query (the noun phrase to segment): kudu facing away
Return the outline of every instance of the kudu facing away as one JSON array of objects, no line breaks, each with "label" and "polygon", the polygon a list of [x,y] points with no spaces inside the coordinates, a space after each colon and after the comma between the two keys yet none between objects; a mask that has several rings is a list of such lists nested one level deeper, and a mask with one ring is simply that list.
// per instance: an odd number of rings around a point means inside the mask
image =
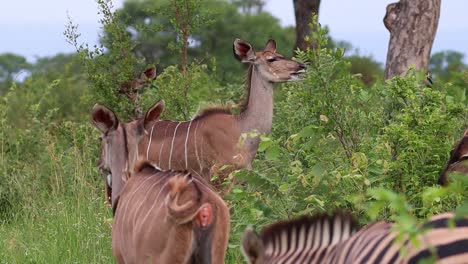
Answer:
[{"label": "kudu facing away", "polygon": [[[288,59],[281,55],[276,53],[276,44],[274,40],[269,40],[263,51],[256,52],[250,44],[240,39],[235,39],[233,47],[235,57],[243,63],[249,64],[245,86],[246,97],[244,102],[240,104],[241,114],[232,114],[229,110],[218,108],[207,109],[199,113],[193,120],[182,122],[159,120],[159,113],[152,113],[160,110],[160,103],[149,109],[143,119],[144,134],[139,145],[139,154],[151,161],[154,166],[164,169],[188,170],[209,180],[214,173],[220,173],[225,174],[234,168],[249,168],[256,154],[260,140],[258,134],[265,134],[271,132],[273,113],[273,88],[275,83],[301,80],[300,74],[305,72],[306,67],[302,64]],[[222,165],[233,165],[221,172]],[[241,140],[242,134],[246,135],[251,134],[245,140]]]},{"label": "kudu facing away", "polygon": [[468,129],[466,129],[462,138],[458,143],[456,143],[454,148],[451,152],[450,157],[446,165],[439,178],[438,183],[442,185],[446,185],[449,183],[448,174],[453,173],[458,173],[463,174],[468,176]]},{"label": "kudu facing away", "polygon": [[[108,176],[108,193],[114,212],[114,222],[112,228],[112,245],[113,253],[118,263],[224,263],[229,233],[229,211],[224,202],[216,192],[212,190],[206,180],[196,175],[178,172],[162,172],[146,162],[140,162],[135,165],[131,163],[136,155],[137,143],[131,140],[136,138],[128,127],[133,125],[137,122],[121,123],[112,111],[102,106],[96,105],[92,112],[92,123],[102,132],[101,153],[101,158],[98,166],[101,172]],[[134,170],[130,171],[128,166],[133,166]]]}]

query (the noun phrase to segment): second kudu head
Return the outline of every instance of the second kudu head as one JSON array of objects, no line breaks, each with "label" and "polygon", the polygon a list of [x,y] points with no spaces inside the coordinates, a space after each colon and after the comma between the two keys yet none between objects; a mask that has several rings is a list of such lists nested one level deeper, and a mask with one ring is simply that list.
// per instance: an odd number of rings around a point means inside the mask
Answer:
[{"label": "second kudu head", "polygon": [[[138,141],[143,132],[143,123],[138,119],[125,123],[120,121],[114,112],[106,107],[98,104],[94,106],[91,115],[92,124],[101,132],[101,156],[99,161],[98,168],[106,179],[106,188],[107,200],[114,208],[117,197],[126,181],[131,173],[138,158]],[[158,119],[164,107],[164,101],[160,101],[151,108],[151,119],[154,120]]]},{"label": "second kudu head", "polygon": [[442,185],[447,185],[449,182],[449,173],[455,173],[462,174],[468,176],[468,129],[466,129],[462,138],[459,142],[456,143],[450,154],[450,157],[444,169],[441,173],[438,182]]},{"label": "second kudu head", "polygon": [[283,56],[283,55],[276,53],[276,42],[272,39],[268,40],[263,51],[255,51],[252,47],[250,43],[240,39],[235,39],[233,47],[233,51],[236,58],[243,63],[249,64],[255,67],[266,80],[273,83],[302,80],[300,74],[305,72],[306,68],[304,64],[297,62]]}]

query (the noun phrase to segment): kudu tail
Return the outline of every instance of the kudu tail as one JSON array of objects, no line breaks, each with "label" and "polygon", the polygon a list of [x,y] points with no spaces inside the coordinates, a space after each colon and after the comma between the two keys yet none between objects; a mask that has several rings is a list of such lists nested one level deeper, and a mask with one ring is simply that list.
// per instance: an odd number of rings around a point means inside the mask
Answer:
[{"label": "kudu tail", "polygon": [[178,224],[183,224],[193,220],[198,215],[200,210],[202,207],[202,201],[201,203],[202,194],[201,190],[197,186],[190,173],[174,177],[169,180],[169,193],[167,203],[169,216],[173,218]]}]

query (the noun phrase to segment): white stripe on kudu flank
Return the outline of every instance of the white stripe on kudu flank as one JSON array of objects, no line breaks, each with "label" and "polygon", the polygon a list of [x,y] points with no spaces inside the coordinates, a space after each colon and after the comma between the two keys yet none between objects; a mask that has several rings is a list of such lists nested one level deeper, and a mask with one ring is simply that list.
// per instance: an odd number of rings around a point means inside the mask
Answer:
[{"label": "white stripe on kudu flank", "polygon": [[178,128],[182,122],[179,122],[175,128],[172,141],[171,146],[170,154],[169,159],[169,164],[168,169],[170,170],[172,169],[171,164],[172,155],[173,151],[173,147],[175,139],[175,138],[177,131]]},{"label": "white stripe on kudu flank", "polygon": [[[134,225],[137,226],[143,226],[146,220],[151,213],[157,214],[162,207],[166,203],[162,203],[156,211],[153,210],[155,205],[158,203],[154,202],[148,211],[143,218],[139,218],[142,219],[138,222],[140,223],[136,222],[140,219],[136,219],[134,222]],[[165,187],[169,184],[170,180],[169,178],[164,184],[162,187],[160,187],[159,191],[155,199],[152,200],[157,201],[158,201],[160,194],[164,191]],[[146,197],[142,200],[148,200],[147,197],[150,194],[148,193],[144,196]],[[153,190],[154,184],[152,187],[151,185],[151,190]],[[147,225],[150,226],[152,225]],[[136,231],[135,234],[136,236]]]},{"label": "white stripe on kudu flank", "polygon": [[202,173],[202,167],[198,153],[197,140],[197,136],[198,126],[200,122],[196,122],[196,125],[194,135],[195,152],[196,158],[198,163],[200,167],[200,173]]},{"label": "white stripe on kudu flank", "polygon": [[146,157],[148,161],[149,159],[149,152],[152,141],[154,126],[156,125],[154,124],[151,129],[151,131],[149,141],[147,148]]},{"label": "white stripe on kudu flank", "polygon": [[[122,235],[125,229],[126,228],[124,228],[126,216],[128,206],[129,206],[131,199],[133,199],[133,197],[138,191],[142,186],[145,186],[144,183],[149,180],[151,179],[151,177],[147,177],[147,179],[142,180],[132,193],[130,193],[127,197],[127,199],[124,199],[124,204],[121,205],[121,207],[123,207],[118,209],[122,212],[118,212],[122,214],[122,218],[121,228],[120,228]],[[125,242],[123,241],[122,243],[124,244]],[[124,206],[125,204],[125,208]]]},{"label": "white stripe on kudu flank", "polygon": [[188,169],[188,160],[187,156],[188,152],[188,140],[190,132],[191,125],[193,121],[194,120],[191,120],[188,127],[187,132],[185,143],[185,169]]},{"label": "white stripe on kudu flank", "polygon": [[169,124],[167,124],[165,129],[164,136],[162,140],[162,144],[161,145],[158,160],[159,158],[158,163],[158,167],[161,167],[162,151],[164,147],[165,142],[166,140],[167,130],[169,126]]}]

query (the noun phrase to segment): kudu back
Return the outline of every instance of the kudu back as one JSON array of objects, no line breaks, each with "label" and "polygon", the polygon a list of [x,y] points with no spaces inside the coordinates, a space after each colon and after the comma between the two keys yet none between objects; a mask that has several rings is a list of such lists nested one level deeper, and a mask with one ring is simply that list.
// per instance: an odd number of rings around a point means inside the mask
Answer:
[{"label": "kudu back", "polygon": [[463,136],[460,141],[456,143],[450,154],[450,157],[445,167],[441,173],[439,177],[438,183],[442,185],[447,185],[449,182],[449,173],[455,173],[462,174],[468,176],[468,129],[466,129]]},{"label": "kudu back", "polygon": [[114,222],[112,228],[112,243],[113,253],[118,263],[224,263],[229,233],[229,211],[224,202],[203,178],[186,172],[160,171],[146,161],[135,162],[137,137],[127,130],[127,125],[137,125],[133,123],[120,123],[113,112],[104,106],[96,105],[92,112],[92,123],[102,132],[101,155],[98,167],[108,177],[107,184],[109,199],[114,211]]}]

